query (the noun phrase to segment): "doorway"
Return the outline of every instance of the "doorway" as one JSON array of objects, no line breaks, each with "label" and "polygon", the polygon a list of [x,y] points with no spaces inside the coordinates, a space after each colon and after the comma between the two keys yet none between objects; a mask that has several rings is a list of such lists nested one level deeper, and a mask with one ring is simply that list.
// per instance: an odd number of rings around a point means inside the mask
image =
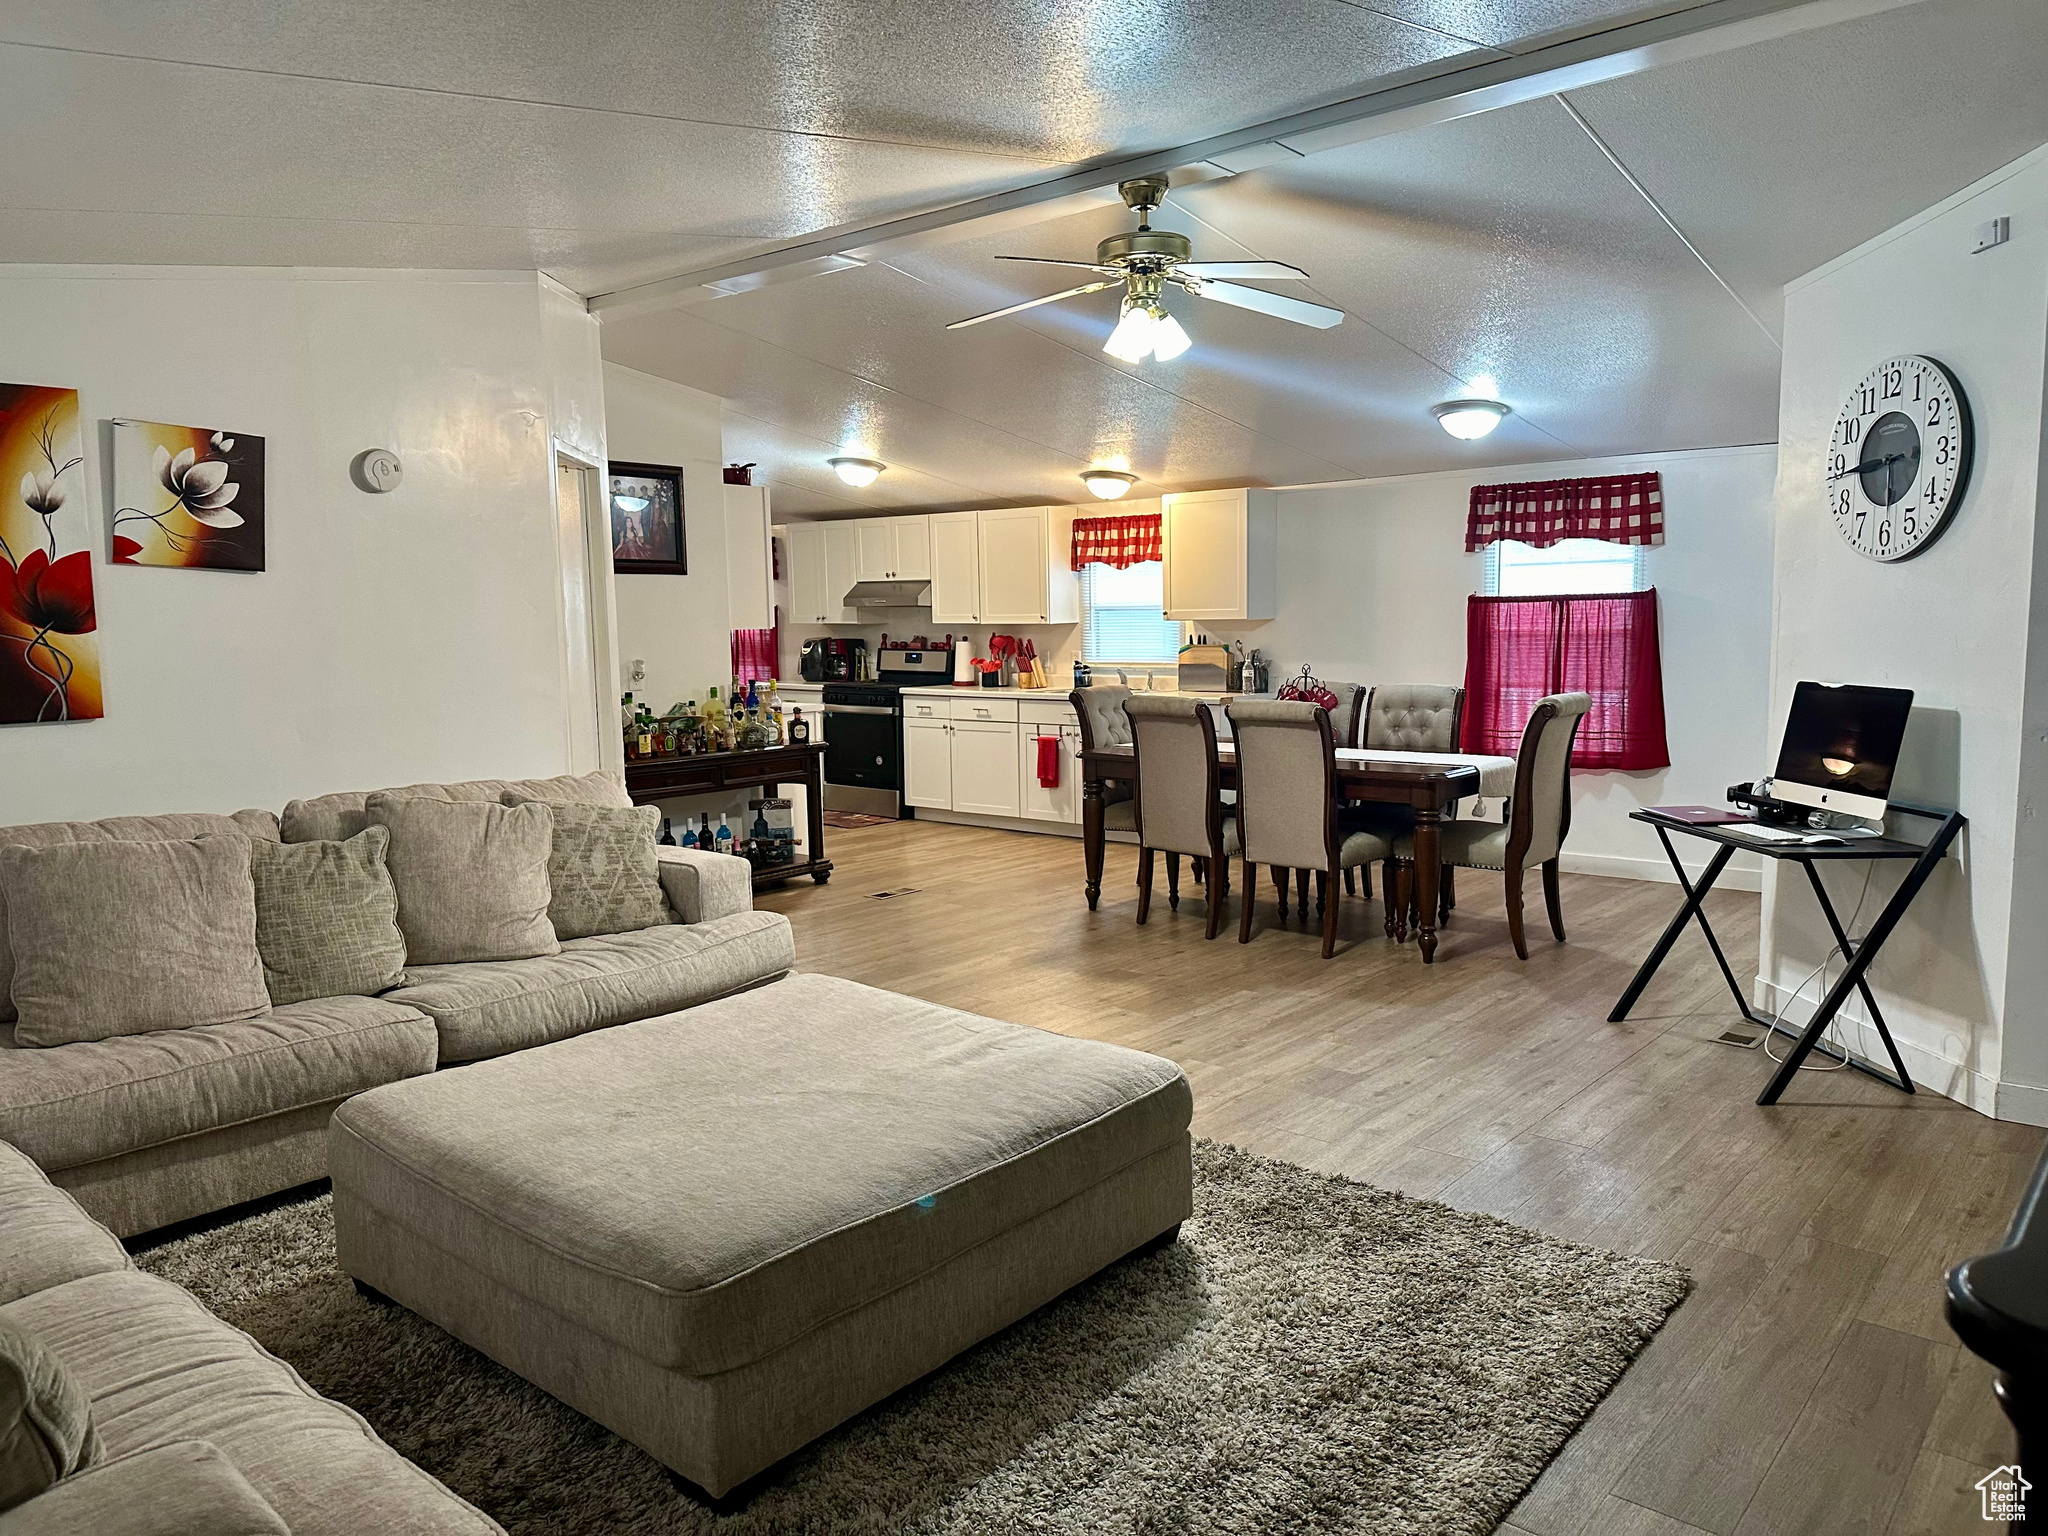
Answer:
[{"label": "doorway", "polygon": [[602,488],[603,469],[557,446],[556,484],[558,527],[562,572],[562,613],[565,698],[568,703],[568,754],[572,773],[585,773],[601,768],[623,772],[623,744],[616,713],[617,680],[615,620],[612,601],[610,524]]}]

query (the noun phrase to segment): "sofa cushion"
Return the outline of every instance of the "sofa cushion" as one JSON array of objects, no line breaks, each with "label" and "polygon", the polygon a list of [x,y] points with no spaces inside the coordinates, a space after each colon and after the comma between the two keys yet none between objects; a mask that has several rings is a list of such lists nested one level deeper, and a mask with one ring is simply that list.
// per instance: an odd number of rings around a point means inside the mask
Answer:
[{"label": "sofa cushion", "polygon": [[746,860],[732,855],[670,845],[657,845],[658,874],[665,894],[678,922],[697,923],[753,909],[752,865]]},{"label": "sofa cushion", "polygon": [[436,1057],[434,1025],[416,1010],[384,999],[333,998],[293,1004],[245,1021],[44,1049],[11,1049],[11,1032],[0,1031],[0,1136],[47,1169],[62,1169],[205,1131],[337,1099],[369,1087],[433,1069]]},{"label": "sofa cushion", "polygon": [[1185,1146],[1193,1099],[1174,1063],[1120,1047],[1011,1025],[830,977],[796,974],[760,991],[359,1096],[338,1109],[330,1131],[330,1165],[338,1189],[466,1265],[658,1365],[706,1376],[759,1359],[839,1314],[878,1298],[1075,1196],[1140,1159]]},{"label": "sofa cushion", "polygon": [[794,963],[793,936],[788,919],[777,912],[748,911],[696,925],[669,924],[628,933],[571,939],[553,956],[504,962],[408,968],[406,985],[386,995],[385,1001],[405,1004],[431,1017],[439,1032],[441,1063],[474,1061],[603,1028],[687,1008],[786,973]]},{"label": "sofa cushion", "polygon": [[0,1243],[0,1304],[85,1275],[130,1267],[128,1254],[116,1236],[84,1211],[70,1194],[55,1187],[40,1167],[21,1151],[0,1141],[0,1228],[6,1236]]},{"label": "sofa cushion", "polygon": [[292,1536],[285,1524],[224,1455],[205,1441],[184,1441],[102,1462],[0,1518],[0,1536],[178,1536]]},{"label": "sofa cushion", "polygon": [[[279,836],[278,818],[264,810],[244,810],[230,816],[200,813],[110,818],[102,821],[45,823],[0,827],[0,845],[47,847],[61,844],[112,841],[161,841],[185,839],[209,833],[237,832],[252,839],[277,840]],[[4,897],[0,897],[0,1023],[11,1023],[17,1018],[11,1002],[12,959]]]},{"label": "sofa cushion", "polygon": [[0,1510],[10,1509],[44,1492],[59,1480],[83,1469],[104,1454],[94,1427],[90,1401],[82,1385],[69,1374],[58,1357],[35,1338],[0,1318]]},{"label": "sofa cushion", "polygon": [[251,841],[237,834],[207,834],[185,841],[76,843],[38,848],[0,845],[0,892],[4,892],[15,964],[12,985],[18,1044],[52,1046],[246,1019],[270,1008],[255,940],[255,900],[250,868]]},{"label": "sofa cushion", "polygon": [[380,790],[337,793],[289,802],[283,813],[280,828],[283,841],[342,840],[353,836],[368,824],[366,804],[371,795],[380,793],[458,803],[501,803],[507,791],[516,791],[526,799],[547,803],[628,806],[632,804],[620,776],[602,770],[583,775],[535,779],[467,781],[447,784],[419,784]]},{"label": "sofa cushion", "polygon": [[552,811],[546,806],[442,801],[380,793],[371,797],[366,810],[372,824],[389,828],[392,837],[386,860],[398,897],[398,916],[410,966],[516,959],[554,953],[559,944],[548,919],[548,863],[552,842]]},{"label": "sofa cushion", "polygon": [[[547,867],[550,923],[559,940],[633,931],[673,921],[658,874],[657,841],[662,817],[654,806],[623,808],[552,804],[553,832]],[[506,791],[506,805],[532,804],[517,791]]]},{"label": "sofa cushion", "polygon": [[295,1536],[415,1536],[501,1532],[499,1527],[386,1446],[355,1412],[317,1396],[294,1371],[168,1281],[131,1270],[83,1278],[0,1307],[0,1317],[41,1339],[85,1386],[109,1456],[121,1456],[189,1440],[205,1440],[227,1457]]},{"label": "sofa cushion", "polygon": [[345,842],[251,843],[251,869],[256,901],[256,938],[267,992],[275,1006],[322,997],[374,995],[401,982],[407,948],[397,923],[397,895],[386,865],[389,830],[370,826]]}]

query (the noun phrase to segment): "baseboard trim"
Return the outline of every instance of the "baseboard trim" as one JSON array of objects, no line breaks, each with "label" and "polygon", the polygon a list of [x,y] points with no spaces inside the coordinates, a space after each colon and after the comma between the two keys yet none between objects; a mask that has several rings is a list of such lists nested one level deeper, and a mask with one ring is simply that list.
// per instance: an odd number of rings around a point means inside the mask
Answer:
[{"label": "baseboard trim", "polygon": [[[1894,1030],[1894,1040],[1917,1089],[1951,1099],[1991,1118],[2048,1126],[2048,1090],[2004,1083],[1901,1036]],[[1811,1019],[1820,1001],[1810,993],[1791,1004],[1785,988],[1758,976],[1753,995],[1758,1010],[1767,1013],[1785,1012],[1789,1024],[1800,1025]],[[1883,1057],[1882,1044],[1859,1006],[1845,1005],[1840,1014],[1851,1053],[1889,1072],[1891,1063]],[[1863,1054],[1871,1049],[1878,1052],[1877,1058]]]},{"label": "baseboard trim", "polygon": [[[1015,818],[956,812],[944,808],[915,807],[915,820],[1002,830],[1079,838],[1082,833],[1081,825],[1024,818]],[[1110,840],[1136,841],[1132,834],[1106,833]]]},{"label": "baseboard trim", "polygon": [[[1566,872],[1662,883],[1675,886],[1677,881],[1668,861],[1630,856],[1575,852],[1567,848],[1560,856],[1560,868]],[[1716,882],[1716,889],[1760,892],[1762,888],[1761,869],[1731,862]],[[1697,880],[1704,872],[1705,864],[1686,863],[1688,879]]]}]

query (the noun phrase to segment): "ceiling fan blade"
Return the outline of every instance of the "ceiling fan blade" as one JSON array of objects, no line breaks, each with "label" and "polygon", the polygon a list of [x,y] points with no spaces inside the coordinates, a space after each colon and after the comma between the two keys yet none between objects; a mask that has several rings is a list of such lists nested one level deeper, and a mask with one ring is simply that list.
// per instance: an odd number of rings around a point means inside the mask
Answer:
[{"label": "ceiling fan blade", "polygon": [[[1011,256],[998,256],[993,259],[1067,266],[1102,273],[1112,273],[1121,274],[1122,269],[1108,265],[1059,259],[1009,255]],[[1255,274],[1230,274],[1234,275],[1257,275]]]},{"label": "ceiling fan blade", "polygon": [[1175,272],[1203,279],[1307,279],[1311,274],[1284,262],[1259,260],[1255,261],[1236,261],[1179,263]]},{"label": "ceiling fan blade", "polygon": [[1045,304],[1122,285],[1123,279],[1119,277],[1095,282],[1025,301],[948,324],[945,328],[949,330],[959,329],[1007,316]]},{"label": "ceiling fan blade", "polygon": [[1345,318],[1343,311],[1231,283],[1208,280],[1200,280],[1184,286],[1198,297],[1220,301],[1238,307],[1320,329],[1334,327]]}]

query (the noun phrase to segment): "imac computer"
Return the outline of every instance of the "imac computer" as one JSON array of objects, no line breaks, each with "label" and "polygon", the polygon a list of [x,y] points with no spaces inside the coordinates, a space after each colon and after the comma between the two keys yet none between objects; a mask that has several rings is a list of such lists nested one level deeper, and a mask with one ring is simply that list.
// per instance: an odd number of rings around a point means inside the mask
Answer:
[{"label": "imac computer", "polygon": [[1777,800],[1870,820],[1884,818],[1893,776],[1914,695],[1910,689],[1824,684],[1802,680],[1795,690],[1770,795]]}]

